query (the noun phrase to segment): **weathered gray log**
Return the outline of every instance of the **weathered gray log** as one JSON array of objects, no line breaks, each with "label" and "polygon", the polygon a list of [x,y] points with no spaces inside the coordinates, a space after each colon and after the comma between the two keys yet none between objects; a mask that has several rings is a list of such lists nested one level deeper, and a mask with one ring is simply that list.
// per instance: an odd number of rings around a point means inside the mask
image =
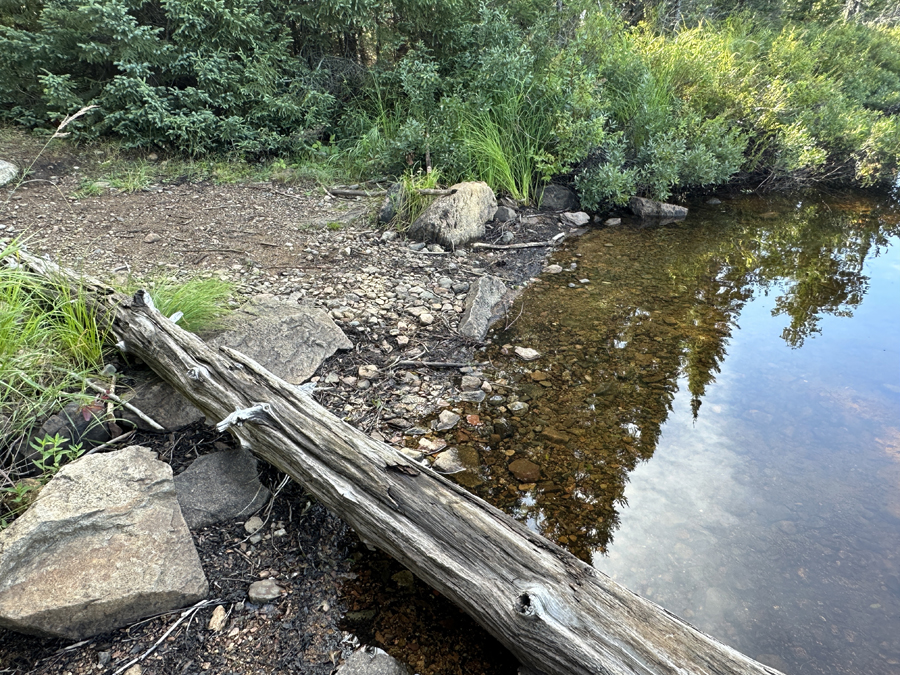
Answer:
[{"label": "weathered gray log", "polygon": [[[779,675],[777,671],[747,657],[698,630],[652,602],[638,596],[457,485],[339,420],[299,388],[280,380],[249,358],[224,346],[219,353],[157,312],[144,291],[129,299],[82,280],[100,292],[97,304],[106,314],[122,347],[141,358],[211,419],[228,428],[257,455],[290,475],[354,528],[363,540],[383,549],[464,610],[525,664],[550,675],[615,675],[637,673],[645,675]],[[34,270],[53,271],[46,262],[27,259]]]}]

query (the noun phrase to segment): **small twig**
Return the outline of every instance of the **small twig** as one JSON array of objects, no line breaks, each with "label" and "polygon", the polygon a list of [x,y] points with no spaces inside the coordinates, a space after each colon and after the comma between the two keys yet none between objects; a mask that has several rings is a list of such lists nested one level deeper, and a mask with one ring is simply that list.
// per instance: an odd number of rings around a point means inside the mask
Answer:
[{"label": "small twig", "polygon": [[496,250],[507,250],[533,248],[554,246],[561,241],[563,237],[557,236],[550,240],[539,242],[531,242],[506,245],[490,244],[481,242],[477,242],[472,245],[473,248],[489,249]]},{"label": "small twig", "polygon": [[244,255],[246,252],[238,250],[227,248],[213,248],[211,249],[178,249],[177,252],[188,253],[188,252],[197,253],[223,252]]},{"label": "small twig", "polygon": [[132,429],[112,439],[111,440],[93,448],[81,455],[85,456],[96,453],[124,440],[133,435],[136,431],[136,429]]},{"label": "small twig", "polygon": [[522,315],[524,310],[525,303],[523,299],[520,310],[516,318],[506,324],[504,330],[509,330],[510,327],[515,324]]},{"label": "small twig", "polygon": [[135,414],[154,429],[158,431],[165,431],[164,427],[155,421],[137,408],[131,404],[121,399],[121,398],[89,380],[85,379],[85,383],[91,388],[96,391],[107,396]]},{"label": "small twig", "polygon": [[131,661],[117,669],[113,675],[119,675],[127,669],[145,659],[156,650],[159,646],[184,620],[193,615],[202,608],[210,604],[221,602],[217,599],[215,600],[202,600],[181,614],[180,618],[145,652]]}]

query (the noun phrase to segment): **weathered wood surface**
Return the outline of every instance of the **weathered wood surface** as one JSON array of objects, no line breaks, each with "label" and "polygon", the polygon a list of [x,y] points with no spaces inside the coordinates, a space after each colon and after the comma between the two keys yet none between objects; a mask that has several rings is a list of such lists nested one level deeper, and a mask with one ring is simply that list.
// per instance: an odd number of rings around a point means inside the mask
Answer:
[{"label": "weathered wood surface", "polygon": [[[300,389],[280,380],[251,359],[225,347],[215,352],[198,337],[179,328],[153,308],[144,292],[127,299],[93,285],[121,346],[144,361],[214,421],[223,421],[251,451],[293,477],[356,530],[361,538],[387,552],[469,614],[525,664],[550,675],[650,674],[659,675],[778,675],[778,671],[761,664],[716,641],[660,607],[621,586],[464,489],[341,421]],[[30,259],[32,267],[47,272],[47,263]]]}]

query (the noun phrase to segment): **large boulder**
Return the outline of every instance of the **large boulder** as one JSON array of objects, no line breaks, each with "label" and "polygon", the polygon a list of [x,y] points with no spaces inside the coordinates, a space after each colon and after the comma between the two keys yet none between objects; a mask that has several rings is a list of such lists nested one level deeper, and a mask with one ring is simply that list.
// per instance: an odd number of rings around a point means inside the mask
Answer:
[{"label": "large boulder", "polygon": [[492,322],[498,319],[506,309],[505,299],[508,289],[502,280],[494,276],[486,275],[481,277],[471,286],[466,298],[464,310],[458,326],[459,333],[474,340],[483,341]]},{"label": "large boulder", "polygon": [[660,202],[640,197],[632,197],[629,202],[629,208],[637,215],[643,218],[657,217],[664,218],[673,218],[678,219],[686,217],[689,210],[685,207],[667,203]]},{"label": "large boulder", "polygon": [[270,295],[262,295],[255,298],[228,317],[226,329],[209,338],[208,343],[215,347],[228,346],[252,358],[281,378],[293,384],[300,384],[310,378],[324,361],[339,349],[351,349],[353,345],[343,332],[323,310],[282,301]]},{"label": "large boulder", "polygon": [[115,452],[86,456],[62,468],[44,488],[32,507],[0,533],[0,626],[23,633],[78,640],[125,626],[139,619],[195,603],[207,596],[208,586],[197,553],[177,501],[171,467],[146,448],[135,445]]},{"label": "large boulder", "polygon": [[208,454],[196,459],[187,470],[175,477],[177,496],[185,520],[190,529],[195,530],[226,520],[249,516],[264,506],[270,495],[269,490],[262,485],[258,478],[256,458],[247,450],[239,449]]},{"label": "large boulder", "polygon": [[485,232],[485,223],[492,220],[497,209],[496,197],[490,187],[484,182],[464,182],[452,186],[450,190],[455,190],[454,194],[437,198],[415,221],[409,229],[409,236],[430,243],[436,243],[446,248],[453,249],[482,238]]},{"label": "large boulder", "polygon": [[18,174],[18,167],[10,162],[4,160],[0,160],[0,186],[3,186],[11,182]]}]

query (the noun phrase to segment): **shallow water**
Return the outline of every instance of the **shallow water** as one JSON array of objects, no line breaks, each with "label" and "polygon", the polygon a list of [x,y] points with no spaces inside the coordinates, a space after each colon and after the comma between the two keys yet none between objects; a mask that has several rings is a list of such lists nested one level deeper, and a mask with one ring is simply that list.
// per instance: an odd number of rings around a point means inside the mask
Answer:
[{"label": "shallow water", "polygon": [[[854,195],[819,200],[742,198],[695,210],[685,222],[655,227],[621,226],[588,234],[555,257],[565,271],[547,275],[523,296],[524,312],[495,342],[538,348],[545,356],[529,364],[516,360],[508,348],[488,351],[494,365],[506,373],[510,388],[482,411],[488,443],[460,441],[460,455],[477,455],[481,467],[459,476],[460,481],[624,584],[744,652],[789,673],[900,673],[900,260],[898,211],[884,198]],[[516,480],[507,466],[519,458],[540,465],[541,477]],[[513,416],[509,403],[517,398],[529,404],[526,413]]]}]

